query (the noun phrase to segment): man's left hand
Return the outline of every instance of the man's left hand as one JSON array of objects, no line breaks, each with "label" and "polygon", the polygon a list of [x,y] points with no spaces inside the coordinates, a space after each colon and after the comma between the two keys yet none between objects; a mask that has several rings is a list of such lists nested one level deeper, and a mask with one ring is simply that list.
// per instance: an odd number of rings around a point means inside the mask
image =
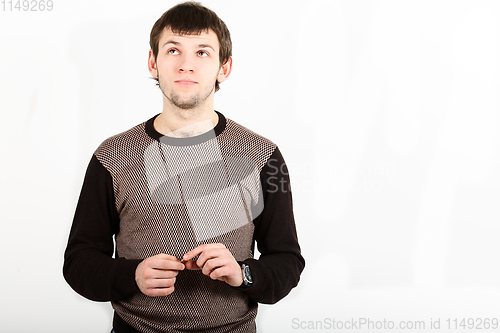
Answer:
[{"label": "man's left hand", "polygon": [[[234,287],[240,286],[243,282],[242,270],[240,265],[226,247],[222,244],[203,244],[186,253],[183,257],[183,261],[185,265],[186,269],[193,270],[201,269],[203,274],[210,277],[211,279],[223,281]],[[199,258],[195,261],[191,259],[199,254]]]}]

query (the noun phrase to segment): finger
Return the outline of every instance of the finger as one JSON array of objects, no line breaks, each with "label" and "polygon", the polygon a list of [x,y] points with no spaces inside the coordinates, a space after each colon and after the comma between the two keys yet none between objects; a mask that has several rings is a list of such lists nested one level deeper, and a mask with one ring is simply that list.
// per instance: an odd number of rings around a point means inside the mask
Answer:
[{"label": "finger", "polygon": [[146,290],[150,289],[165,288],[169,288],[175,285],[176,279],[174,276],[173,278],[163,279],[149,279],[144,281],[143,283]]},{"label": "finger", "polygon": [[178,274],[179,271],[177,270],[168,270],[158,269],[154,269],[152,270],[151,270],[147,277],[151,279],[168,279],[175,278]]},{"label": "finger", "polygon": [[161,253],[156,255],[151,257],[151,258],[155,258],[165,260],[174,260],[175,262],[176,258],[176,257],[172,255],[168,255],[164,253]]},{"label": "finger", "polygon": [[240,286],[243,282],[243,277],[240,269],[233,267],[229,265],[224,265],[213,270],[209,275],[210,279],[223,281],[234,287]]},{"label": "finger", "polygon": [[190,260],[194,257],[202,253],[204,248],[203,245],[201,246],[199,246],[189,251],[182,257],[182,261],[185,262]]},{"label": "finger", "polygon": [[175,270],[179,271],[184,269],[184,264],[183,264],[175,257],[171,256],[168,258],[157,258],[153,257],[152,256],[149,268],[150,267],[154,269],[163,270]]},{"label": "finger", "polygon": [[185,268],[189,270],[198,270],[202,269],[196,264],[196,261],[190,260],[185,262]]},{"label": "finger", "polygon": [[213,280],[218,280],[225,281],[230,271],[226,266],[221,266],[211,271],[209,275],[208,276]]},{"label": "finger", "polygon": [[153,297],[166,296],[167,296],[174,292],[175,288],[173,286],[171,287],[165,288],[161,288],[149,289],[145,291],[145,295]]},{"label": "finger", "polygon": [[150,269],[146,269],[142,271],[141,276],[144,279],[163,279],[172,278],[178,275],[178,271],[174,270],[170,270]]},{"label": "finger", "polygon": [[189,260],[198,255],[199,255],[205,251],[211,249],[218,249],[225,248],[224,244],[218,243],[212,243],[210,244],[203,244],[189,251],[184,255],[182,259],[185,260]]},{"label": "finger", "polygon": [[218,259],[228,260],[233,258],[232,254],[230,253],[228,249],[224,248],[210,248],[202,252],[196,262],[199,267],[204,267],[209,260]]},{"label": "finger", "polygon": [[215,257],[217,258],[210,259],[206,261],[202,267],[202,272],[203,274],[208,276],[212,274],[214,270],[221,268],[228,265],[229,261],[225,258]]}]

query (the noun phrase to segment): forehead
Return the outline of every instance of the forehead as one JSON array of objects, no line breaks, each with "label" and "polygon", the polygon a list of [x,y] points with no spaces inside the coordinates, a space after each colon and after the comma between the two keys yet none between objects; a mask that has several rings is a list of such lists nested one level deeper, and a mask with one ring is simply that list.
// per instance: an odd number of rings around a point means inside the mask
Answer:
[{"label": "forehead", "polygon": [[162,48],[166,44],[170,42],[174,42],[179,45],[188,47],[191,46],[196,47],[200,45],[210,45],[213,49],[218,50],[219,44],[217,35],[214,31],[210,30],[208,32],[204,31],[199,34],[183,34],[175,33],[169,28],[164,28],[164,29],[159,40],[159,47]]}]

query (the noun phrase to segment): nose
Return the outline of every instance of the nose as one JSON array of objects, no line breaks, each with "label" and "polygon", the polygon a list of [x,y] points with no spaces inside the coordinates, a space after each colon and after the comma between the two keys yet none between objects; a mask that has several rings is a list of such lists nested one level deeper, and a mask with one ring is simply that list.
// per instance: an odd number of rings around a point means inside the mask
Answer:
[{"label": "nose", "polygon": [[188,72],[193,72],[194,70],[193,60],[190,56],[186,55],[181,58],[181,61],[179,65],[179,72],[183,73]]}]

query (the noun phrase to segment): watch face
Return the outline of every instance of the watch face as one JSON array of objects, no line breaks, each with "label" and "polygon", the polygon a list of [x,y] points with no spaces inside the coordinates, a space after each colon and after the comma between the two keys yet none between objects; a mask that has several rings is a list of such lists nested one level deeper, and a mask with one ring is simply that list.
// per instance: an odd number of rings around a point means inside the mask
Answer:
[{"label": "watch face", "polygon": [[245,283],[249,284],[253,283],[252,276],[251,277],[250,267],[248,265],[244,264],[243,267],[243,271]]}]

